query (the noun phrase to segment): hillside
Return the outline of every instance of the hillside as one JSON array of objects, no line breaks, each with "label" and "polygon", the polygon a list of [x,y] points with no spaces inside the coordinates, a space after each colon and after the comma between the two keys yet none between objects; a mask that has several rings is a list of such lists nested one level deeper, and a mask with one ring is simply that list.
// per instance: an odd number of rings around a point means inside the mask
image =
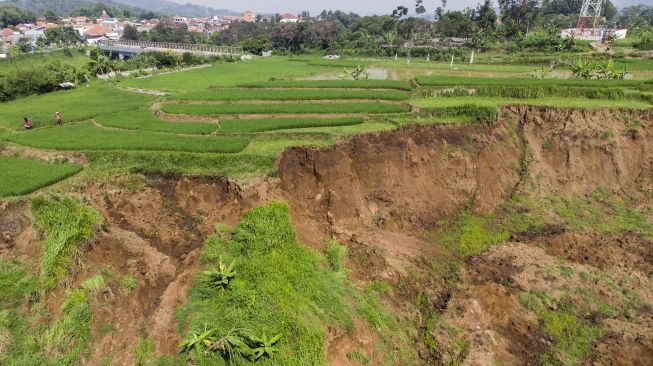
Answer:
[{"label": "hillside", "polygon": [[[5,4],[11,4],[31,11],[40,16],[44,15],[47,11],[51,11],[60,16],[69,15],[78,12],[82,9],[91,9],[95,7],[105,9],[110,13],[119,16],[129,16],[141,13],[145,13],[147,11],[135,7],[117,3],[110,0],[106,0],[101,2],[89,0],[7,0],[0,1],[0,5]],[[104,5],[98,6],[96,6],[102,4]]]},{"label": "hillside", "polygon": [[197,5],[189,4],[178,4],[170,1],[162,0],[106,0],[102,1],[86,0],[3,0],[0,4],[12,4],[24,9],[28,9],[40,16],[49,11],[59,15],[69,15],[77,12],[81,9],[104,8],[113,15],[129,17],[150,12],[172,15],[197,16],[203,16],[211,14],[226,15],[232,15],[236,13],[229,10],[209,8]]},{"label": "hillside", "polygon": [[226,9],[217,9],[188,3],[184,4],[179,4],[171,1],[163,0],[115,0],[116,2],[156,12],[160,12],[170,14],[175,14],[187,16],[193,16],[220,15],[236,15],[239,13]]}]

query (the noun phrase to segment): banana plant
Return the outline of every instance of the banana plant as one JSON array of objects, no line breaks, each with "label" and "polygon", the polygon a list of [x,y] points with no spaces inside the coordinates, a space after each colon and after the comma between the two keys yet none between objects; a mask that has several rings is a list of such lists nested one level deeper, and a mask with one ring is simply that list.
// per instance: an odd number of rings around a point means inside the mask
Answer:
[{"label": "banana plant", "polygon": [[235,265],[235,261],[232,261],[230,265],[228,266],[223,262],[222,257],[220,257],[217,266],[209,270],[203,272],[204,275],[207,276],[210,287],[220,289],[224,294],[224,291],[228,286],[232,279],[236,276],[236,272],[234,269]]},{"label": "banana plant", "polygon": [[350,71],[349,69],[345,68],[342,75],[341,74],[341,79],[346,80],[352,78],[350,79],[357,80],[367,80],[370,76],[363,66],[359,65],[354,70]]},{"label": "banana plant", "polygon": [[223,357],[231,361],[242,359],[243,356],[249,358],[253,357],[253,350],[246,344],[240,331],[236,329],[233,329],[226,334],[218,339],[212,346],[211,351],[216,351],[221,353]]},{"label": "banana plant", "polygon": [[195,353],[198,354],[208,354],[213,348],[216,341],[215,333],[215,329],[207,329],[205,324],[204,331],[200,333],[192,332],[190,337],[181,343],[180,348],[181,346],[180,353],[185,354]]},{"label": "banana plant", "polygon": [[261,337],[249,336],[249,340],[256,346],[252,349],[253,355],[253,359],[256,361],[263,357],[271,357],[274,353],[278,352],[278,348],[274,344],[278,343],[282,336],[282,334],[278,334],[274,337],[268,338],[264,332]]}]

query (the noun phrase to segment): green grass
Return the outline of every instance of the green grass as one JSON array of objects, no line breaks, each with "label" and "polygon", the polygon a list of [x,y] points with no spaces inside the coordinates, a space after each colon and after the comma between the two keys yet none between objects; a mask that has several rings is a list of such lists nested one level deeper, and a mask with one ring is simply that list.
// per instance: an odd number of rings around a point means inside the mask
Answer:
[{"label": "green grass", "polygon": [[646,84],[652,83],[646,80],[590,80],[568,79],[548,79],[509,77],[501,78],[463,77],[457,76],[433,75],[431,76],[417,76],[415,79],[419,85],[433,87],[447,87],[458,86],[462,87],[495,86],[513,86],[536,87],[550,87],[554,86],[563,87],[635,87]]},{"label": "green grass", "polygon": [[401,105],[388,103],[376,102],[355,102],[351,103],[307,103],[253,104],[238,103],[228,104],[166,104],[162,105],[162,110],[167,113],[174,114],[201,115],[226,115],[249,114],[348,114],[363,113],[376,114],[397,113],[406,112],[407,108]]},{"label": "green grass", "polygon": [[230,88],[222,89],[200,90],[173,96],[169,99],[182,100],[221,101],[254,100],[281,101],[288,100],[339,100],[356,99],[379,100],[390,100],[401,101],[409,99],[409,95],[403,91],[391,90],[363,90],[331,89],[319,90],[285,89],[277,90],[255,89]]},{"label": "green grass", "polygon": [[346,126],[330,127],[313,127],[307,128],[283,130],[284,133],[292,134],[296,133],[315,134],[320,134],[332,136],[345,136],[382,131],[388,131],[396,128],[396,125],[388,122],[370,120],[364,123]]},{"label": "green grass", "polygon": [[[128,171],[133,173],[160,174],[168,176],[178,176],[183,174],[195,176],[222,177],[238,180],[246,180],[258,176],[262,176],[273,170],[276,155],[268,154],[267,155],[246,153],[231,154],[173,152],[132,151],[99,151],[86,153],[92,163],[88,174],[101,175]],[[246,149],[250,150],[251,145]]]},{"label": "green grass", "polygon": [[261,156],[276,157],[283,151],[290,147],[305,146],[321,147],[331,145],[335,142],[329,139],[321,139],[299,138],[291,136],[287,137],[282,135],[280,136],[273,136],[264,136],[258,137],[250,143],[243,153]]},{"label": "green grass", "polygon": [[56,287],[60,281],[66,277],[81,244],[94,236],[94,230],[103,220],[102,216],[92,207],[82,204],[70,198],[58,199],[52,199],[41,197],[33,198],[30,206],[33,218],[33,224],[36,229],[44,233],[44,252],[41,262],[41,279],[44,289],[50,289]]},{"label": "green grass", "polygon": [[265,81],[272,77],[279,78],[301,76],[333,70],[329,67],[317,66],[312,66],[302,62],[288,62],[288,58],[282,57],[270,57],[268,58],[258,58],[251,61],[232,63],[217,63],[205,68],[139,79],[134,79],[122,81],[121,85],[140,88],[182,93],[204,89],[214,86],[223,87],[232,87],[241,83]]},{"label": "green grass", "polygon": [[297,129],[315,127],[332,127],[356,125],[364,122],[364,118],[352,118],[324,119],[317,118],[313,119],[263,119],[241,120],[224,120],[220,122],[219,132],[224,133],[251,133],[280,130],[289,129]]},{"label": "green grass", "polygon": [[[82,358],[91,339],[91,318],[90,297],[97,293],[97,289],[74,289],[66,294],[59,309],[59,316],[51,320],[45,312],[44,297],[39,296],[40,291],[38,278],[23,263],[0,261],[0,311],[0,343],[4,352],[0,352],[0,364],[8,366],[37,365],[75,365]],[[31,308],[30,312],[24,311]]]},{"label": "green grass", "polygon": [[492,245],[498,244],[506,241],[510,238],[510,234],[507,229],[497,225],[495,221],[492,217],[481,217],[469,212],[465,212],[454,220],[458,223],[456,228],[448,232],[441,237],[442,242],[462,259],[483,253]]},{"label": "green grass", "polygon": [[121,112],[110,114],[106,114],[96,117],[96,121],[103,126],[131,130],[138,130],[160,132],[182,134],[210,134],[216,132],[217,127],[215,124],[204,122],[170,122],[161,120],[155,117],[151,111],[147,109],[139,109],[131,111]]},{"label": "green grass", "polygon": [[603,331],[597,326],[584,319],[580,310],[567,301],[557,301],[540,292],[532,291],[533,292],[520,294],[520,301],[525,308],[536,313],[542,322],[541,331],[555,342],[540,357],[540,362],[545,365],[556,365],[563,364],[568,365],[581,363],[592,356],[592,346],[603,336]]},{"label": "green grass", "polygon": [[167,151],[206,152],[221,153],[233,153],[241,151],[248,145],[248,139],[239,137],[186,136],[143,131],[124,131],[108,130],[95,126],[90,123],[86,122],[77,124],[16,133],[6,137],[8,141],[27,146],[45,149],[72,151],[122,150]]},{"label": "green grass", "polygon": [[57,92],[24,98],[2,104],[0,111],[0,127],[16,130],[23,130],[23,117],[27,116],[31,119],[33,128],[55,125],[54,115],[58,110],[62,115],[64,124],[71,122],[86,120],[102,115],[145,107],[156,99],[151,96],[123,91],[115,88],[109,84],[97,81],[87,86],[83,85],[74,90]]},{"label": "green grass", "polygon": [[[358,296],[354,288],[342,277],[325,267],[325,258],[313,250],[298,244],[288,216],[288,206],[281,202],[272,202],[264,206],[246,212],[228,240],[212,237],[206,241],[203,254],[204,266],[214,265],[221,257],[226,264],[235,259],[237,274],[222,295],[210,287],[202,274],[198,275],[190,291],[188,304],[182,309],[183,320],[189,331],[202,330],[204,326],[217,327],[222,334],[234,329],[244,329],[254,334],[282,334],[278,353],[263,362],[267,365],[326,365],[324,349],[327,334],[327,326],[344,331],[351,330],[357,310],[350,302],[350,295]],[[377,352],[385,353],[392,361],[387,364],[402,364],[416,361],[416,356],[407,344],[398,342],[385,349],[381,343],[376,345]],[[226,361],[220,356],[191,355],[195,364],[212,365],[227,365]],[[370,314],[376,318],[395,318],[391,313],[378,314],[384,311],[379,302],[375,302]],[[405,348],[409,354],[394,353],[396,347]],[[385,328],[389,320],[378,324],[381,329]],[[397,328],[396,333],[403,333],[403,329]],[[246,360],[235,364],[249,364]]]},{"label": "green grass", "polygon": [[393,89],[407,91],[412,91],[412,86],[408,81],[392,80],[274,80],[274,81],[247,83],[242,83],[238,84],[239,87],[252,88],[311,88],[346,89]]},{"label": "green grass", "polygon": [[31,193],[37,190],[48,186],[58,182],[80,172],[83,168],[78,165],[63,163],[57,163],[53,164],[42,161],[9,156],[0,156],[0,169],[3,173],[3,177],[0,181],[0,197],[17,196]]}]

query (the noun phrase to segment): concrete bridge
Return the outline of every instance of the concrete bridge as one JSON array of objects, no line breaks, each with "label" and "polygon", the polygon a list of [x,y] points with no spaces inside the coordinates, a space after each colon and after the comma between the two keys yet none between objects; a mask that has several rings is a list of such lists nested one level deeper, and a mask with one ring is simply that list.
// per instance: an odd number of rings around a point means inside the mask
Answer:
[{"label": "concrete bridge", "polygon": [[164,52],[168,51],[180,53],[191,53],[197,55],[210,57],[213,56],[239,56],[244,54],[242,47],[231,47],[210,45],[198,44],[183,44],[175,43],[147,42],[123,40],[104,40],[97,43],[104,53],[111,54],[120,58],[129,58],[143,52]]}]

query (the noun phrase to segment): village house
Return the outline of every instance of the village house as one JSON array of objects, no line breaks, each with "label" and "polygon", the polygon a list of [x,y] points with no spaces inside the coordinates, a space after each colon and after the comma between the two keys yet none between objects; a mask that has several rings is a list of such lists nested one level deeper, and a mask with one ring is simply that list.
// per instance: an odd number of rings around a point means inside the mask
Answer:
[{"label": "village house", "polygon": [[118,39],[118,34],[114,33],[112,29],[104,27],[100,25],[96,25],[91,27],[84,32],[84,36],[88,44],[95,44],[103,40],[112,39]]},{"label": "village house", "polygon": [[242,21],[247,22],[253,23],[256,22],[256,15],[254,12],[250,11],[245,11],[242,16]]},{"label": "village house", "polygon": [[300,21],[300,18],[292,14],[288,13],[281,15],[280,23],[296,23]]}]

